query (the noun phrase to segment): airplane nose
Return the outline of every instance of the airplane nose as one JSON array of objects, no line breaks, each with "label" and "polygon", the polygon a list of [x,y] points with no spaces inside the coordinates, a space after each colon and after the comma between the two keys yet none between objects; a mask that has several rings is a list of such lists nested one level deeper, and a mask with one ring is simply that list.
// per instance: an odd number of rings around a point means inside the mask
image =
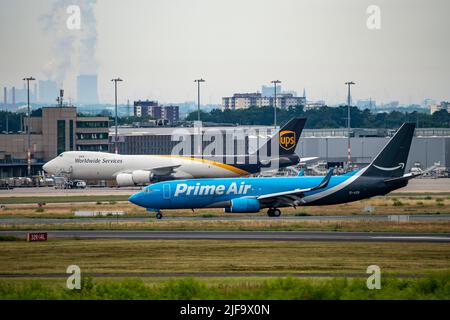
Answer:
[{"label": "airplane nose", "polygon": [[54,167],[55,167],[52,163],[52,161],[48,161],[50,162],[45,163],[42,168],[43,168],[44,171],[51,174],[54,173]]},{"label": "airplane nose", "polygon": [[143,196],[142,192],[138,192],[138,193],[131,195],[128,199],[128,201],[132,202],[132,203],[137,205],[142,206],[144,207],[143,202]]}]

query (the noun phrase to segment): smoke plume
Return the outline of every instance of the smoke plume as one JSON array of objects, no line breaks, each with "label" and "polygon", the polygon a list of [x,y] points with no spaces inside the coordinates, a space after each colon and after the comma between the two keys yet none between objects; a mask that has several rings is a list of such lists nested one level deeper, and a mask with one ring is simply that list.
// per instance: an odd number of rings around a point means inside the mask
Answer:
[{"label": "smoke plume", "polygon": [[[40,19],[44,30],[50,38],[52,43],[52,50],[51,57],[44,67],[44,74],[49,79],[55,80],[61,86],[72,67],[77,68],[78,74],[93,74],[97,73],[97,62],[95,57],[97,42],[97,24],[94,9],[97,0],[54,0],[49,13],[42,15]],[[67,11],[67,8],[74,5],[80,8],[80,29],[71,29],[67,27],[67,20],[70,15]]]}]

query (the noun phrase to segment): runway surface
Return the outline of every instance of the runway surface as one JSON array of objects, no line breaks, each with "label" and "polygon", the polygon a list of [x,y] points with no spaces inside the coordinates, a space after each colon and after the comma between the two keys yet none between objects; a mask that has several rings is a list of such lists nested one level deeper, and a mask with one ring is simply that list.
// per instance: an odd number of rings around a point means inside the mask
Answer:
[{"label": "runway surface", "polygon": [[16,197],[20,197],[55,196],[94,196],[117,195],[124,195],[129,196],[141,190],[141,187],[123,187],[119,188],[113,187],[94,187],[96,188],[89,187],[85,189],[56,189],[53,187],[37,187],[33,188],[25,187],[23,188],[17,188],[10,190],[0,190],[0,197],[7,197],[11,196]]},{"label": "runway surface", "polygon": [[[239,220],[237,221],[254,220],[291,221],[367,221],[390,221],[389,215],[358,215],[336,216],[282,216],[277,218],[265,216],[246,216],[200,217],[170,217],[170,213],[168,216],[163,218],[163,221],[224,221]],[[33,224],[56,224],[79,223],[106,223],[129,222],[147,222],[156,218],[152,217],[130,217],[126,218],[122,217],[92,218],[87,217],[79,218],[32,218],[10,217],[0,217],[0,225]],[[450,221],[450,215],[439,215],[411,215],[407,216],[410,221]],[[406,217],[404,214],[399,217]]]},{"label": "runway surface", "polygon": [[[376,232],[318,232],[310,231],[306,232],[290,231],[285,232],[259,231],[108,231],[78,230],[76,231],[48,231],[48,238],[101,239],[157,240],[221,240],[275,240],[308,241],[327,241],[374,242],[429,242],[450,243],[450,233],[410,233]],[[15,236],[25,238],[28,231],[0,231],[0,236]]]}]

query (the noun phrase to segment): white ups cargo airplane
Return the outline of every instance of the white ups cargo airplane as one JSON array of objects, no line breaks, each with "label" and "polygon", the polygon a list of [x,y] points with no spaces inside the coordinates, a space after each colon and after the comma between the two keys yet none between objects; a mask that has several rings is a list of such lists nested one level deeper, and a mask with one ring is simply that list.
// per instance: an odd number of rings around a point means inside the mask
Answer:
[{"label": "white ups cargo airplane", "polygon": [[[224,156],[212,156],[207,159],[195,156],[151,155],[124,155],[100,152],[80,151],[72,151],[64,152],[44,165],[43,169],[49,174],[57,176],[64,176],[71,180],[116,180],[118,186],[124,187],[129,186],[146,185],[154,182],[177,179],[204,178],[216,178],[220,177],[227,178],[251,175],[259,172],[264,168],[271,167],[271,162],[259,159],[259,151],[269,149],[272,143],[278,143],[279,154],[274,158],[269,159],[278,161],[278,167],[285,167],[312,160],[318,157],[300,158],[295,153],[295,149],[304,126],[306,119],[302,118],[293,118],[280,129],[279,133],[275,135],[255,154],[246,157],[242,164],[232,164],[224,163]],[[250,164],[249,157],[256,157],[256,161]]]}]

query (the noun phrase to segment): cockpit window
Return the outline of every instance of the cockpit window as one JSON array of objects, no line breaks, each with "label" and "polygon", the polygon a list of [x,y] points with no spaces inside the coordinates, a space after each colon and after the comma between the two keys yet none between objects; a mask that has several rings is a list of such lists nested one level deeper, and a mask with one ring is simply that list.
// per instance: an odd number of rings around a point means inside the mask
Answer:
[{"label": "cockpit window", "polygon": [[149,188],[145,188],[147,189],[144,189],[144,192],[148,193],[153,192],[153,190]]}]

